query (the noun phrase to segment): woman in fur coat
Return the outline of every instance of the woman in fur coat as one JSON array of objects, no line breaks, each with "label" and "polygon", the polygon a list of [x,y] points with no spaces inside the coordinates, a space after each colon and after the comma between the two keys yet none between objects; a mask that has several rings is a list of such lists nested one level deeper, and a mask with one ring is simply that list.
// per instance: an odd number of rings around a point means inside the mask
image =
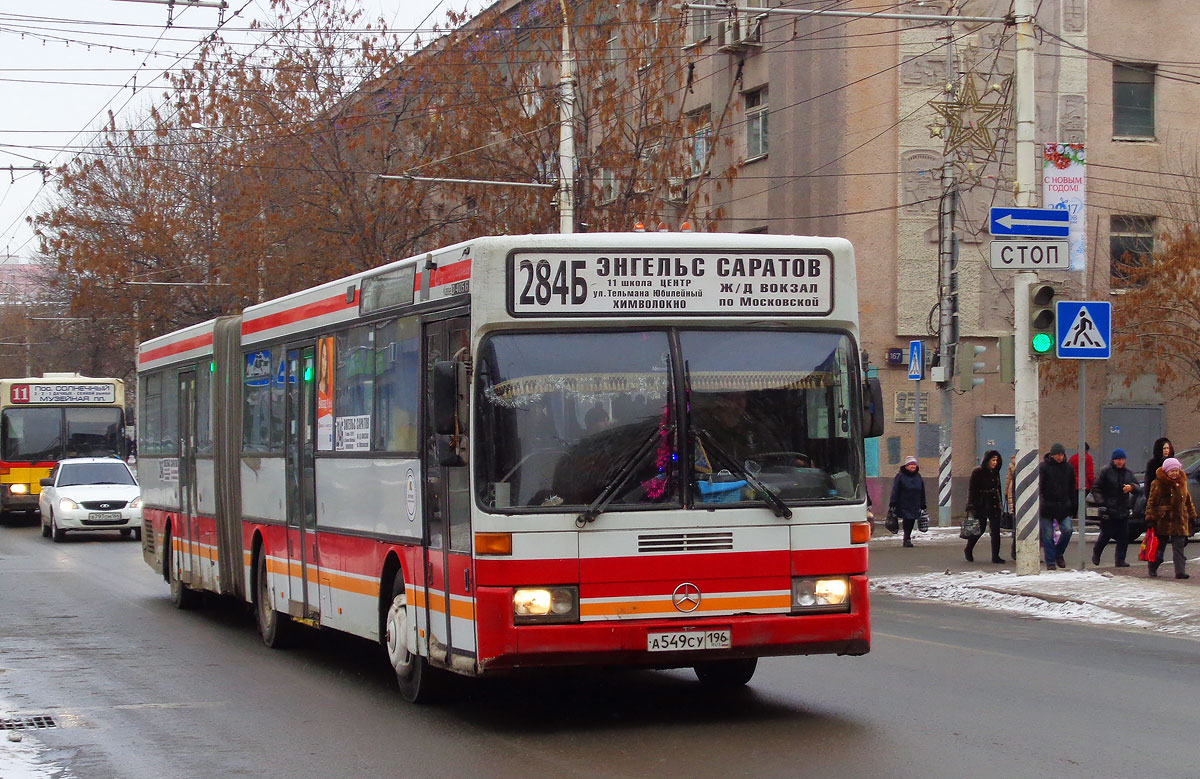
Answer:
[{"label": "woman in fur coat", "polygon": [[1198,515],[1187,486],[1187,475],[1178,459],[1170,456],[1157,471],[1151,484],[1146,510],[1147,527],[1153,526],[1159,539],[1158,550],[1154,560],[1148,563],[1148,574],[1153,577],[1158,576],[1158,569],[1164,559],[1167,543],[1172,546],[1175,579],[1187,579],[1185,549],[1191,523]]}]

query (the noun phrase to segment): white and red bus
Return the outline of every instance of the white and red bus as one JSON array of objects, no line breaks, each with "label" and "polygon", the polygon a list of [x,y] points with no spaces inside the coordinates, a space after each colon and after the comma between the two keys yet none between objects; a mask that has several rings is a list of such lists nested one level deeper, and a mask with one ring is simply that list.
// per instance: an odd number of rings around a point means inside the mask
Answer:
[{"label": "white and red bus", "polygon": [[139,472],[144,497],[144,557],[169,582],[176,605],[188,606],[199,590],[232,595],[253,604],[264,643],[283,645],[299,623],[344,631],[384,643],[406,699],[428,698],[446,672],[475,676],[537,666],[608,664],[693,668],[706,684],[745,684],[761,656],[827,653],[863,655],[870,647],[863,437],[881,434],[879,383],[864,379],[859,350],[856,275],[852,247],[844,239],[789,236],[638,232],[481,238],[357,274],[148,341],[139,347]]}]

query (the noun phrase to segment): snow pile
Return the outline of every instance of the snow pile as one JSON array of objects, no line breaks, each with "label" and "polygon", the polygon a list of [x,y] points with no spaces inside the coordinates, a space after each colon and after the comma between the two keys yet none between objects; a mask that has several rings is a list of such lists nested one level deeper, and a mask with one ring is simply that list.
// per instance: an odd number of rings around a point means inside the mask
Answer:
[{"label": "snow pile", "polygon": [[970,572],[876,577],[870,582],[873,590],[906,598],[931,599],[1041,618],[1156,630],[1172,634],[1200,638],[1200,598],[1195,587],[1182,586],[1172,581],[1119,577],[1093,571],[1066,571],[1019,577],[1009,570],[996,573]]}]

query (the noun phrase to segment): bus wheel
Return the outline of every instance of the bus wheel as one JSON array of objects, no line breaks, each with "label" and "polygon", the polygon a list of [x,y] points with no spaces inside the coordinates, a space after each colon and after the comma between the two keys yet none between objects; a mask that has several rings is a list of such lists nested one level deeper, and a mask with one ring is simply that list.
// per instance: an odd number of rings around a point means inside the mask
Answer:
[{"label": "bus wheel", "polygon": [[257,556],[254,604],[255,608],[256,621],[263,643],[270,648],[277,649],[285,648],[291,643],[295,630],[295,624],[288,615],[273,609],[271,588],[267,574],[267,552],[260,548]]},{"label": "bus wheel", "polygon": [[50,514],[50,536],[54,542],[59,543],[64,542],[66,533],[61,529],[57,526],[53,513]]},{"label": "bus wheel", "polygon": [[169,584],[171,599],[176,608],[182,610],[191,609],[196,605],[198,594],[179,579],[175,564],[173,550],[173,542],[169,530],[164,537],[164,572]]},{"label": "bus wheel", "polygon": [[395,672],[402,697],[412,703],[428,703],[436,698],[441,674],[439,670],[430,666],[425,658],[408,650],[406,638],[411,628],[409,623],[411,616],[406,600],[403,576],[398,571],[392,587],[392,600],[386,617],[383,641],[390,662]]},{"label": "bus wheel", "polygon": [[758,658],[716,661],[694,665],[694,671],[701,683],[708,687],[715,688],[734,688],[746,685],[755,673]]}]

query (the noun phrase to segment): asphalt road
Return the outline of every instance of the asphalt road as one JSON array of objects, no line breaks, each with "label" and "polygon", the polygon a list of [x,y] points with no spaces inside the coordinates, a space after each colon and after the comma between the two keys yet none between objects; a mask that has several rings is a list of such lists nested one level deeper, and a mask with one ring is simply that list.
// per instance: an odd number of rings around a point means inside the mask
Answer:
[{"label": "asphalt road", "polygon": [[[59,727],[25,733],[48,748],[45,757],[79,779],[218,776],[625,777],[665,776],[842,777],[1086,777],[1123,775],[1197,776],[1200,766],[1195,750],[1196,701],[1200,699],[1200,642],[1154,634],[1018,618],[956,606],[874,597],[874,650],[864,658],[811,657],[765,659],[747,691],[719,696],[704,691],[689,672],[597,671],[544,674],[459,685],[452,700],[435,707],[411,706],[398,697],[382,654],[366,641],[315,631],[299,648],[275,652],[262,646],[246,611],[230,602],[184,613],[171,607],[166,586],[141,560],[139,544],[110,535],[51,544],[31,526],[0,526],[0,716],[48,714]],[[0,776],[4,776],[5,741],[0,741]]]}]

